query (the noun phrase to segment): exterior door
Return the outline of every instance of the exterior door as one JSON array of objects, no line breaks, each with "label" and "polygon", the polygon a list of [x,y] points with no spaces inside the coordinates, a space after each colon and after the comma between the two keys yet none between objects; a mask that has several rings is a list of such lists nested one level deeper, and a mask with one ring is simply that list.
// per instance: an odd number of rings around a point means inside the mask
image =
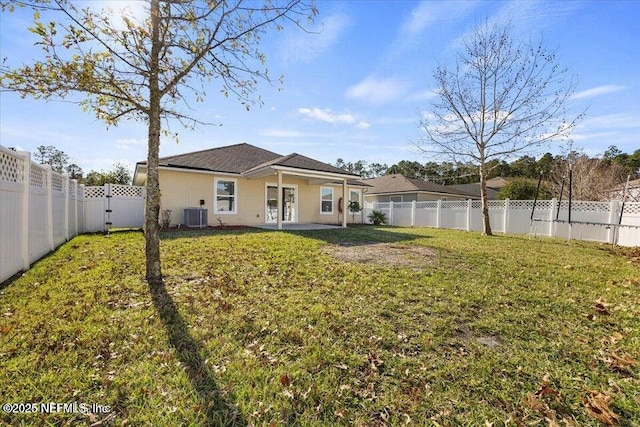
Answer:
[{"label": "exterior door", "polygon": [[[282,186],[282,211],[281,213],[283,222],[288,223],[292,223],[297,222],[297,211],[296,188],[294,187]],[[277,223],[277,186],[268,185],[266,191],[266,223]]]}]

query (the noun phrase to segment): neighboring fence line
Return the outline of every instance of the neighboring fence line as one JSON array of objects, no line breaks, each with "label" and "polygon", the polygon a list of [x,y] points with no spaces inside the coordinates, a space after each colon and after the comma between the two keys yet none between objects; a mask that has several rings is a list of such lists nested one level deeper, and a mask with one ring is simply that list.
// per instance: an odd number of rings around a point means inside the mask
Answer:
[{"label": "neighboring fence line", "polygon": [[143,227],[144,188],[140,187],[113,185],[108,184],[102,187],[87,187],[78,184],[76,180],[52,171],[50,165],[42,165],[32,162],[28,152],[19,152],[0,147],[0,283],[22,270],[27,270],[31,264],[74,236],[84,232],[106,231],[110,227]]},{"label": "neighboring fence line", "polygon": [[[531,214],[534,204],[534,200],[489,200],[489,213],[492,231],[503,233],[526,234],[533,232],[537,235],[612,243],[617,240],[616,244],[623,246],[640,246],[640,203],[625,203],[622,221],[616,236],[616,228],[607,224],[618,224],[622,202],[618,201],[604,202],[582,201],[572,201],[572,225],[568,225],[568,201],[559,202],[557,199],[537,201],[534,214],[535,221],[531,222]],[[370,211],[377,210],[386,214],[390,225],[443,228],[476,231],[482,231],[481,201],[477,200],[459,201],[438,201],[415,202],[365,202],[363,217],[366,221]]]}]

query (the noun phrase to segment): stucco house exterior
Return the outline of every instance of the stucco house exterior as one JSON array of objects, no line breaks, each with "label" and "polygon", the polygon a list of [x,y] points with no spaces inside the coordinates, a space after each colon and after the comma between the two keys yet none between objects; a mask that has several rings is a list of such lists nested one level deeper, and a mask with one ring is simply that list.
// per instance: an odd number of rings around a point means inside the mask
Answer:
[{"label": "stucco house exterior", "polygon": [[[351,212],[346,212],[344,200],[363,202],[363,190],[369,186],[359,180],[359,176],[346,172],[331,165],[294,153],[285,156],[245,143],[160,158],[159,174],[161,197],[161,210],[171,210],[171,225],[183,224],[183,213],[186,208],[207,208],[207,225],[214,226],[221,222],[226,225],[253,225],[276,224],[279,230],[286,223],[302,223],[341,224],[344,228],[352,218]],[[146,162],[137,162],[133,180],[133,185],[145,185],[147,173]],[[360,222],[359,213],[355,221]]]},{"label": "stucco house exterior", "polygon": [[413,178],[408,178],[400,174],[393,174],[367,179],[361,181],[372,187],[366,190],[365,197],[365,202],[392,202],[397,203],[418,201],[448,200],[452,201],[474,199],[479,199],[479,196],[460,189],[435,183]]}]

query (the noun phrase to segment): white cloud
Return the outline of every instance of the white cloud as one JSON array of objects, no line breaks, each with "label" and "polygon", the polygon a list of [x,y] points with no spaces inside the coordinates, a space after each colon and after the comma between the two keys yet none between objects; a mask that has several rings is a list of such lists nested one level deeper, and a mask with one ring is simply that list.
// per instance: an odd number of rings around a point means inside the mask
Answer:
[{"label": "white cloud", "polygon": [[283,56],[286,61],[294,61],[309,62],[326,52],[331,46],[335,44],[341,35],[350,25],[350,18],[343,14],[335,14],[329,16],[317,25],[314,26],[307,32],[300,31],[292,32],[293,35],[288,37],[283,44]]},{"label": "white cloud", "polygon": [[386,103],[400,98],[406,91],[406,84],[394,78],[380,79],[369,77],[354,85],[348,88],[346,92],[346,97],[350,99],[357,100],[378,105]]},{"label": "white cloud", "polygon": [[601,153],[610,145],[615,145],[622,150],[626,152],[634,152],[637,148],[637,135],[640,130],[640,114],[635,112],[631,113],[624,113],[608,114],[585,118],[575,129],[572,133],[571,138],[584,144],[588,144],[595,150]]},{"label": "white cloud", "polygon": [[437,91],[438,90],[435,89],[431,90],[427,90],[419,92],[417,92],[409,96],[408,99],[410,101],[421,101],[428,100],[432,99],[437,96]]},{"label": "white cloud", "polygon": [[322,121],[329,123],[343,123],[350,124],[354,123],[357,119],[353,115],[346,113],[338,114],[340,113],[335,113],[330,109],[325,109],[323,110],[315,107],[313,108],[299,108],[298,111],[299,113],[312,119]]},{"label": "white cloud", "polygon": [[616,92],[623,90],[627,87],[619,85],[604,85],[589,89],[576,93],[572,95],[571,99],[576,99],[589,98]]},{"label": "white cloud", "polygon": [[609,114],[591,117],[587,117],[579,126],[592,129],[596,128],[601,129],[640,129],[640,116],[633,113],[618,113],[616,114]]},{"label": "white cloud", "polygon": [[[537,34],[530,29],[534,29],[538,32],[555,26],[572,15],[581,6],[580,2],[537,0],[526,1],[516,0],[512,0],[503,4],[503,6],[487,18],[486,24],[490,26],[496,25],[503,26],[510,23],[513,27],[513,34],[516,38],[523,37],[537,36]],[[464,44],[464,40],[468,39],[473,33],[475,29],[471,28],[460,36],[452,41],[448,47],[451,50],[459,50]]]},{"label": "white cloud", "polygon": [[130,146],[139,145],[145,145],[147,141],[145,140],[129,138],[127,139],[118,139],[114,145],[115,148],[126,151],[130,149],[132,147]]},{"label": "white cloud", "polygon": [[328,108],[322,109],[316,107],[312,108],[299,108],[297,112],[311,119],[333,124],[354,124],[359,129],[367,129],[371,126],[369,122],[358,118],[354,115],[349,113],[337,113]]},{"label": "white cloud", "polygon": [[260,131],[260,135],[265,137],[276,138],[339,138],[343,136],[343,134],[334,132],[326,133],[328,132],[305,132],[294,130],[280,129],[274,128],[271,128]]},{"label": "white cloud", "polygon": [[377,124],[382,125],[398,125],[414,123],[417,125],[419,121],[417,113],[415,117],[381,117],[373,121]]},{"label": "white cloud", "polygon": [[469,12],[482,3],[478,1],[454,1],[436,2],[429,1],[422,2],[411,11],[410,15],[401,26],[400,34],[404,37],[418,35],[431,26],[435,24],[439,24],[444,21],[448,23],[462,18]]}]

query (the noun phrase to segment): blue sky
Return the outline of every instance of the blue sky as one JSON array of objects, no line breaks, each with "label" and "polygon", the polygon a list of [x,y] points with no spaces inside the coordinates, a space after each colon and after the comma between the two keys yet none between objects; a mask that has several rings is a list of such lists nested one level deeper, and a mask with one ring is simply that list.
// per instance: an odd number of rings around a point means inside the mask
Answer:
[{"label": "blue sky", "polygon": [[[546,46],[557,50],[558,59],[579,80],[571,108],[576,114],[588,107],[586,117],[573,133],[574,145],[591,155],[601,154],[611,144],[630,154],[640,146],[640,1],[426,1],[320,1],[316,3],[320,13],[311,34],[290,30],[271,33],[264,38],[263,48],[271,75],[285,77],[282,91],[261,81],[257,89],[265,104],[247,111],[235,99],[225,99],[216,87],[211,88],[204,103],[196,105],[195,116],[217,126],[203,126],[194,131],[174,126],[171,130],[179,133],[179,141],[162,140],[161,156],[245,142],[283,154],[295,152],[330,163],[338,159],[392,164],[404,159],[424,162],[433,160],[416,151],[413,143],[420,139],[419,121],[420,111],[427,111],[434,95],[433,73],[438,63],[453,62],[462,37],[485,20],[501,23],[510,18],[518,38],[543,38]],[[17,94],[1,93],[0,98],[0,144],[31,151],[40,145],[53,145],[69,154],[85,171],[107,169],[119,161],[131,166],[146,158],[146,129],[144,124],[131,121],[109,128],[75,105],[67,102],[47,102],[20,98]],[[0,56],[12,64],[27,63],[41,55],[26,28],[29,16],[3,13],[0,17]],[[566,147],[555,145],[540,150],[560,153]]]}]

